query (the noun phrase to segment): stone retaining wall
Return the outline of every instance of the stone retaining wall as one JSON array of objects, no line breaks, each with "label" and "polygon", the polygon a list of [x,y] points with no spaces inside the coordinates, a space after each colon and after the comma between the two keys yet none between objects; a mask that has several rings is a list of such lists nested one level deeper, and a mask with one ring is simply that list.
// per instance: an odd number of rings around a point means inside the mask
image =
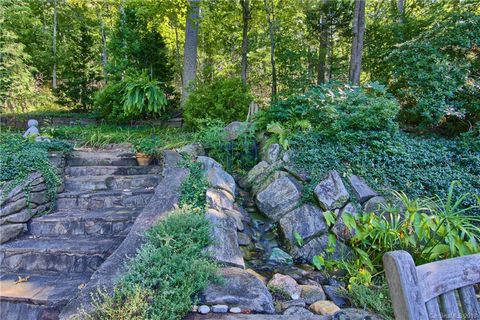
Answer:
[{"label": "stone retaining wall", "polygon": [[[0,243],[12,240],[26,230],[28,221],[35,215],[40,215],[50,210],[54,204],[48,199],[47,190],[47,186],[40,172],[34,172],[28,176],[26,180],[8,192],[0,189]],[[63,154],[53,153],[49,156],[53,166],[57,168],[59,174],[63,177],[63,172],[65,165],[65,158]],[[62,185],[58,190],[60,193]]]},{"label": "stone retaining wall", "polygon": [[[83,125],[96,124],[100,124],[103,122],[97,119],[87,118],[65,117],[51,117],[31,116],[39,122],[39,126],[42,127],[49,125],[74,125],[78,124]],[[26,129],[28,118],[24,116],[12,115],[2,115],[0,118],[0,126],[10,128],[8,129],[22,130]],[[154,125],[166,126],[174,128],[181,128],[183,125],[183,118],[174,118],[164,121],[157,120],[153,121],[142,120],[129,122],[129,126]]]},{"label": "stone retaining wall", "polygon": [[[385,202],[384,198],[367,185],[363,178],[353,175],[342,177],[335,171],[330,171],[325,176],[314,188],[314,201],[305,204],[303,198],[304,191],[302,186],[306,183],[311,183],[308,172],[299,172],[292,164],[290,151],[285,152],[278,144],[273,144],[266,148],[262,156],[262,161],[249,171],[242,183],[250,189],[259,210],[274,222],[278,224],[278,229],[288,253],[296,260],[311,263],[314,256],[326,254],[328,245],[328,234],[333,232],[337,239],[334,250],[325,257],[329,259],[346,259],[350,254],[350,248],[345,244],[352,235],[344,223],[342,217],[347,212],[354,216],[361,210],[368,212],[376,212],[380,211]],[[328,224],[323,213],[327,211],[333,212],[336,220],[333,226]],[[299,236],[303,243],[299,244]]]}]

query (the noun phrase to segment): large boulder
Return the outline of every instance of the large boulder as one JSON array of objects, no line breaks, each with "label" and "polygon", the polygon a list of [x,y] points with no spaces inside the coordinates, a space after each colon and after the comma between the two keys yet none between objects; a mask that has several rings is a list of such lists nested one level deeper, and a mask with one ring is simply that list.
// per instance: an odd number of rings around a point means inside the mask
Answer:
[{"label": "large boulder", "polygon": [[265,150],[263,154],[263,160],[264,160],[271,164],[272,163],[273,163],[280,159],[281,154],[282,150],[281,146],[279,144],[275,143],[268,146]]},{"label": "large boulder", "polygon": [[216,167],[222,169],[222,165],[215,160],[209,157],[203,156],[198,156],[196,160],[196,161],[201,163],[203,171],[206,172],[210,169]]},{"label": "large boulder", "polygon": [[268,288],[274,292],[281,294],[285,297],[289,299],[299,299],[301,294],[301,288],[293,278],[287,275],[283,275],[278,273],[276,273],[268,283]]},{"label": "large boulder", "polygon": [[337,240],[333,248],[333,252],[328,252],[327,250],[329,247],[328,240],[328,236],[329,235],[325,234],[308,242],[301,247],[293,247],[291,251],[295,259],[301,260],[311,264],[314,256],[320,255],[324,255],[326,259],[335,260],[340,260],[349,259],[351,255],[351,249],[342,242]]},{"label": "large boulder", "polygon": [[213,258],[223,264],[243,268],[245,267],[243,255],[238,243],[235,221],[230,217],[221,211],[209,209],[205,216],[212,226],[212,234],[213,242],[210,246],[206,248],[206,252]]},{"label": "large boulder", "polygon": [[214,188],[221,189],[228,191],[230,194],[235,195],[236,186],[234,178],[228,173],[221,168],[217,167],[213,167],[208,170],[206,176],[207,181],[210,186]]},{"label": "large boulder", "polygon": [[239,307],[244,310],[250,310],[259,313],[274,313],[275,310],[273,304],[272,297],[264,283],[252,274],[244,270],[237,268],[224,268],[220,270],[220,276],[224,279],[219,283],[215,283],[208,286],[200,296],[201,302],[208,305],[223,304],[233,307]]},{"label": "large boulder", "polygon": [[209,208],[210,208],[218,210],[228,209],[232,209],[234,204],[234,197],[228,192],[224,190],[221,190],[209,188],[206,192],[206,200]]},{"label": "large boulder", "polygon": [[283,171],[275,171],[268,176],[267,176],[262,180],[258,180],[251,184],[251,192],[252,196],[257,194],[263,190],[274,181],[278,179],[289,175],[287,172]]},{"label": "large boulder", "polygon": [[324,233],[328,230],[325,220],[323,216],[323,211],[319,208],[311,204],[305,204],[291,211],[282,217],[279,222],[280,231],[288,245],[289,248],[297,245],[297,241],[295,238],[295,233],[298,233],[299,236],[306,241],[317,235]]},{"label": "large boulder", "polygon": [[273,163],[269,163],[265,161],[261,161],[250,170],[246,176],[244,181],[247,187],[252,189],[252,194],[259,191],[265,187],[265,183],[269,181],[271,182],[271,176],[280,171],[283,167],[283,161],[277,161]]},{"label": "large boulder", "polygon": [[366,201],[363,205],[363,211],[367,213],[373,212],[379,215],[385,212],[386,201],[385,198],[380,196],[376,196]]},{"label": "large boulder", "polygon": [[349,181],[353,189],[354,194],[357,199],[360,203],[363,203],[371,198],[377,196],[377,193],[368,186],[364,179],[358,176],[354,175],[353,175],[349,177]]},{"label": "large boulder", "polygon": [[330,171],[327,176],[325,180],[322,181],[315,187],[314,192],[317,199],[319,203],[323,210],[331,210],[343,207],[349,199],[349,195],[338,172],[334,171]]},{"label": "large boulder", "polygon": [[258,209],[264,214],[275,222],[279,220],[288,212],[296,207],[301,197],[302,186],[291,176],[285,176],[275,180],[263,190],[257,194],[255,198]]},{"label": "large boulder", "polygon": [[242,122],[236,121],[227,125],[224,129],[226,133],[228,141],[231,141],[236,139],[242,134],[248,131],[248,122]]}]

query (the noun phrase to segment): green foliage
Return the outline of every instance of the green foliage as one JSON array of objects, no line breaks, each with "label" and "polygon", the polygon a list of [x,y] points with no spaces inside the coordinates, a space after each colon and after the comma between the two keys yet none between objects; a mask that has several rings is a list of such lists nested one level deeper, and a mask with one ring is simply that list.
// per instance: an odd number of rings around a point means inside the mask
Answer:
[{"label": "green foliage", "polygon": [[109,43],[109,49],[111,60],[108,66],[111,77],[118,80],[123,74],[142,73],[148,74],[149,78],[164,83],[170,83],[173,77],[173,75],[164,38],[158,28],[152,27],[155,19],[155,9],[140,2],[129,2],[122,6],[123,10],[116,11],[117,18],[113,27],[112,37]]},{"label": "green foliage", "polygon": [[[472,211],[480,209],[480,196],[476,196],[478,203],[470,207],[462,207],[462,201],[468,195],[462,195],[455,201],[453,196],[456,183],[452,183],[449,189],[447,197],[423,198],[411,199],[403,193],[395,192],[396,200],[390,205],[385,206],[381,214],[371,212],[361,213],[354,216],[348,213],[342,214],[343,221],[353,236],[347,243],[353,250],[353,258],[349,260],[337,261],[329,260],[327,254],[314,257],[312,263],[318,269],[329,269],[334,270],[339,268],[347,271],[348,289],[354,303],[357,307],[365,307],[387,317],[392,317],[393,313],[391,309],[383,276],[383,269],[382,258],[385,253],[396,250],[405,250],[409,252],[417,265],[443,259],[472,254],[480,252],[480,235],[478,231],[479,217],[471,215]],[[332,226],[335,221],[328,221],[327,225]],[[328,247],[334,248],[334,241]]]},{"label": "green foliage", "polygon": [[136,126],[138,127],[119,125],[74,125],[72,126],[55,126],[47,127],[44,131],[53,137],[59,139],[71,140],[82,146],[95,147],[103,147],[109,144],[127,143],[131,143],[138,140],[147,139],[154,139],[158,144],[159,149],[170,149],[180,147],[194,141],[195,135],[189,132],[171,128],[165,128],[157,126]]},{"label": "green foliage", "polygon": [[196,299],[196,295],[205,288],[210,281],[215,280],[216,264],[204,253],[204,248],[211,243],[210,233],[211,229],[208,222],[203,215],[193,213],[187,206],[170,215],[147,232],[147,242],[141,248],[136,257],[132,259],[128,266],[128,271],[119,282],[112,298],[104,295],[97,299],[95,311],[89,315],[83,315],[87,319],[103,320],[116,319],[157,319],[174,320],[182,318],[191,309],[192,301]]},{"label": "green foliage", "polygon": [[381,285],[370,285],[352,284],[349,288],[348,292],[353,304],[357,307],[370,310],[381,316],[387,320],[393,320],[394,318],[392,303],[389,297],[389,292],[387,284],[383,281],[381,281]]},{"label": "green foliage", "polygon": [[159,115],[164,112],[167,104],[166,96],[159,86],[159,82],[154,80],[149,80],[147,77],[143,76],[136,79],[127,80],[123,101],[124,112],[126,116],[155,115]]},{"label": "green foliage", "polygon": [[186,125],[190,127],[197,127],[201,125],[201,121],[206,119],[217,120],[227,123],[238,120],[246,119],[248,111],[249,104],[252,100],[248,87],[243,84],[240,78],[225,78],[221,77],[210,82],[197,82],[194,89],[189,95],[184,107],[184,117]]},{"label": "green foliage", "polygon": [[257,162],[257,147],[255,137],[255,125],[244,122],[245,127],[241,131],[237,138],[232,140],[228,139],[228,134],[225,129],[225,124],[220,121],[208,120],[210,121],[199,121],[200,127],[197,134],[198,141],[202,144],[209,156],[220,162],[227,171],[243,173],[253,167]]},{"label": "green foliage", "polygon": [[113,81],[96,93],[94,101],[94,105],[101,117],[112,122],[124,122],[128,120],[143,118],[157,118],[161,116],[165,116],[166,107],[168,103],[167,99],[161,84],[155,80],[150,80],[146,75],[133,75],[117,82]]},{"label": "green foliage", "polygon": [[[24,182],[31,173],[37,172],[41,173],[45,181],[47,188],[47,196],[50,201],[54,201],[61,180],[57,173],[56,168],[49,162],[49,151],[58,151],[69,152],[72,147],[60,141],[44,142],[35,142],[31,140],[22,138],[20,134],[2,133],[0,137],[0,186],[4,186],[3,190],[6,194],[16,186]],[[25,191],[28,191],[28,185]],[[1,197],[5,196],[2,193]]]},{"label": "green foliage", "polygon": [[402,107],[402,119],[410,124],[418,125],[422,128],[451,125],[450,129],[466,131],[476,122],[480,120],[480,98],[478,94],[478,88],[480,81],[480,76],[477,71],[480,66],[480,60],[476,52],[480,43],[480,16],[473,13],[451,14],[444,20],[434,24],[432,28],[423,32],[416,38],[401,45],[394,49],[388,57],[387,62],[391,69],[391,73],[389,87],[400,100]]},{"label": "green foliage", "polygon": [[[291,137],[292,160],[295,166],[309,173],[313,179],[306,187],[306,197],[311,196],[313,189],[329,170],[336,170],[344,176],[355,174],[364,177],[369,184],[379,190],[387,193],[391,190],[402,190],[410,197],[426,196],[431,197],[437,194],[442,197],[447,197],[450,181],[460,181],[461,185],[456,188],[455,197],[465,193],[480,194],[480,154],[462,140],[450,140],[434,138],[420,138],[402,133],[397,134],[389,138],[378,140],[370,139],[369,134],[361,138],[362,142],[339,142],[330,140],[323,137],[323,133],[309,132],[295,135]],[[473,205],[475,201],[471,195],[464,200],[464,205]]]},{"label": "green foliage", "polygon": [[[324,136],[342,141],[348,141],[357,140],[367,133],[372,138],[387,137],[395,133],[398,127],[395,121],[399,108],[395,99],[388,95],[384,87],[376,83],[370,83],[360,87],[353,87],[349,85],[338,83],[330,83],[317,87],[313,87],[303,94],[299,95],[293,95],[283,100],[280,100],[258,116],[257,122],[261,128],[266,128],[271,132],[279,136],[279,140],[285,141],[285,137],[299,131],[307,131],[313,128]],[[288,135],[284,133],[291,131]]]},{"label": "green foliage", "polygon": [[304,240],[301,235],[297,232],[296,233],[295,231],[293,235],[295,240],[298,247],[302,247],[304,244]]},{"label": "green foliage", "polygon": [[152,156],[158,154],[159,152],[159,147],[160,141],[159,141],[154,138],[145,138],[141,139],[138,139],[134,141],[133,142],[133,149],[135,153],[141,153]]},{"label": "green foliage", "polygon": [[478,225],[480,221],[480,217],[472,215],[472,211],[480,209],[480,196],[476,196],[477,203],[469,207],[463,207],[462,202],[468,196],[464,194],[455,200],[453,196],[456,183],[454,181],[449,188],[447,197],[423,198],[411,199],[403,193],[395,192],[396,201],[384,208],[381,214],[370,212],[359,214],[354,217],[348,213],[342,215],[345,225],[354,234],[348,243],[353,250],[355,257],[353,261],[342,261],[338,265],[348,270],[350,283],[370,284],[373,277],[381,273],[383,269],[382,258],[385,253],[396,250],[405,250],[411,254],[416,264],[422,264],[442,259],[472,254],[480,252],[480,234],[478,234]]},{"label": "green foliage", "polygon": [[99,113],[100,117],[110,122],[121,121],[126,119],[123,108],[123,100],[125,89],[125,81],[119,81],[117,82],[111,82],[103,88],[96,93],[94,99],[94,107],[95,111]]},{"label": "green foliage", "polygon": [[201,163],[195,162],[188,158],[184,158],[183,161],[182,166],[189,169],[189,175],[183,182],[180,187],[180,195],[179,204],[182,206],[187,205],[191,207],[193,211],[198,212],[204,212],[206,207],[206,199],[207,183],[202,171]]}]

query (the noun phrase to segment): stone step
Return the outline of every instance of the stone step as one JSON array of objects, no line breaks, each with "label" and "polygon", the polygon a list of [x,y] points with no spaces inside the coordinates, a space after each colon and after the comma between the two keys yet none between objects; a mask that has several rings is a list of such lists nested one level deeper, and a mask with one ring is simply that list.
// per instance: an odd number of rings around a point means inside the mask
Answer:
[{"label": "stone step", "polygon": [[[70,274],[66,275],[52,274],[51,275],[45,274],[40,275],[36,274],[3,273],[0,277],[0,319],[7,320],[18,320],[57,319],[60,312],[63,307],[74,295],[79,289],[88,282],[91,274]],[[15,283],[20,277],[23,278],[29,277],[27,281]]]},{"label": "stone step", "polygon": [[0,269],[2,273],[7,272],[70,272],[77,273],[94,272],[122,241],[124,237],[84,237],[72,238],[21,238],[0,246]]},{"label": "stone step", "polygon": [[138,165],[133,153],[125,152],[111,152],[97,151],[93,152],[85,151],[73,151],[67,160],[67,165],[70,166],[134,166]]},{"label": "stone step", "polygon": [[65,175],[69,177],[88,176],[117,175],[135,175],[156,174],[160,174],[162,170],[161,166],[155,165],[151,165],[147,166],[81,166],[67,167],[65,170]]},{"label": "stone step", "polygon": [[61,210],[72,209],[96,209],[116,207],[143,207],[147,204],[154,193],[154,188],[145,189],[144,187],[140,189],[122,190],[94,192],[65,192],[58,195],[57,200],[57,208]]},{"label": "stone step", "polygon": [[104,209],[88,210],[82,209],[60,210],[54,213],[35,218],[30,221],[28,225],[28,237],[44,237],[80,235],[126,235],[128,232],[136,217],[141,211],[141,209],[127,208],[108,208]]},{"label": "stone step", "polygon": [[190,313],[182,320],[330,320],[333,318],[331,316],[309,315],[278,315],[256,314],[230,314],[210,313],[206,315],[195,313]]},{"label": "stone step", "polygon": [[158,175],[144,175],[116,176],[104,175],[102,176],[91,176],[71,177],[67,177],[64,181],[65,191],[88,191],[93,190],[113,190],[137,188],[142,188],[155,187],[159,182],[162,176]]}]

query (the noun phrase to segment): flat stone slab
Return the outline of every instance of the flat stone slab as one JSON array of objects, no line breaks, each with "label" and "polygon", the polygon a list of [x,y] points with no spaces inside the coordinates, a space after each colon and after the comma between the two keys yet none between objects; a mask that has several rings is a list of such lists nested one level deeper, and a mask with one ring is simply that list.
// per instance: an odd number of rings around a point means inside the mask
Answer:
[{"label": "flat stone slab", "polygon": [[316,315],[308,316],[302,316],[300,319],[298,315],[276,315],[254,314],[211,314],[204,315],[193,313],[189,313],[183,320],[327,320],[331,319],[331,316],[320,316]]},{"label": "flat stone slab", "polygon": [[67,160],[68,166],[101,166],[105,165],[120,166],[134,166],[138,164],[135,158],[133,153],[125,152],[105,152],[97,151],[93,152],[87,151],[73,151],[70,156]]},{"label": "flat stone slab", "polygon": [[[57,275],[16,274],[10,273],[0,275],[0,299],[8,301],[22,301],[35,304],[57,304],[61,302],[67,302],[81,286],[89,281],[91,274]],[[19,277],[24,278],[29,277],[28,281],[16,283]]]},{"label": "flat stone slab", "polygon": [[103,235],[107,234],[112,235],[124,234],[125,230],[132,224],[135,218],[141,211],[141,209],[133,208],[122,208],[111,208],[91,210],[80,209],[62,210],[40,217],[32,219],[28,225],[29,232],[29,236],[61,236],[84,235]]},{"label": "flat stone slab", "polygon": [[238,241],[235,220],[221,211],[210,209],[206,213],[205,217],[213,226],[212,230],[213,244],[206,248],[208,254],[222,264],[244,268],[245,266],[242,252],[239,246]]},{"label": "flat stone slab", "polygon": [[66,192],[67,191],[83,191],[110,190],[140,188],[155,187],[159,182],[162,176],[153,174],[147,174],[145,175],[118,175],[114,176],[110,175],[88,176],[83,176],[67,177],[64,182]]},{"label": "flat stone slab", "polygon": [[48,271],[54,272],[75,273],[94,272],[122,241],[124,237],[108,238],[101,238],[97,237],[93,237],[73,239],[51,238],[21,239],[5,244],[0,247],[0,267],[2,271],[17,272],[43,272]]},{"label": "flat stone slab", "polygon": [[160,174],[162,170],[162,167],[158,165],[151,165],[147,166],[79,166],[69,167],[65,168],[65,174],[67,177],[82,176],[117,175],[133,175],[156,174]]}]

